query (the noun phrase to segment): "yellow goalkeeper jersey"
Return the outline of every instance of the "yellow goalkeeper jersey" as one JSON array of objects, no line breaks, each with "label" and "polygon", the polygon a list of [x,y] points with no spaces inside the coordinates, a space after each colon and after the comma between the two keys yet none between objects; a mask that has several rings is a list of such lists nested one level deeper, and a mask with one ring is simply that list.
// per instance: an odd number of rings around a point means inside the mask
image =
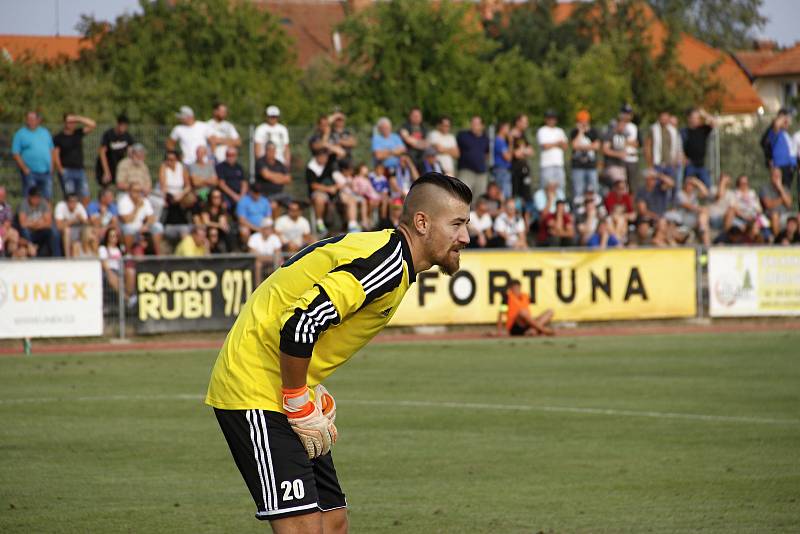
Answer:
[{"label": "yellow goalkeeper jersey", "polygon": [[205,402],[220,409],[261,409],[282,412],[280,351],[292,356],[310,357],[307,380],[310,389],[321,382],[380,332],[391,319],[415,276],[410,250],[404,236],[396,229],[373,232],[353,233],[322,240],[305,248],[288,260],[259,286],[248,299],[226,339],[214,366]]}]

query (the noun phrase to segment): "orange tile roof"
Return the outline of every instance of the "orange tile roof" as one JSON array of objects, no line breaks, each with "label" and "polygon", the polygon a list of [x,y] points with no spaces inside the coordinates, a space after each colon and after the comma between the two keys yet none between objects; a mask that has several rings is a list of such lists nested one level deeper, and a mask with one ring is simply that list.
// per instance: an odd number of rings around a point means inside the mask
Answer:
[{"label": "orange tile roof", "polygon": [[794,75],[800,74],[800,43],[782,52],[775,54],[772,58],[758,66],[753,73],[754,76],[759,77]]},{"label": "orange tile roof", "polygon": [[33,59],[39,61],[50,61],[62,58],[71,59],[78,59],[80,50],[92,46],[88,41],[84,41],[82,37],[62,36],[10,35],[0,35],[0,50],[14,61],[27,54]]},{"label": "orange tile roof", "polygon": [[[719,80],[724,90],[724,94],[712,95],[712,100],[720,104],[722,113],[751,113],[757,111],[762,104],[760,97],[750,82],[749,78],[732,57],[724,51],[714,48],[684,32],[677,44],[678,58],[681,64],[692,72],[697,72],[705,66],[710,67],[720,63],[714,75]],[[640,3],[644,16],[651,21],[647,36],[651,40],[654,55],[660,53],[669,31],[646,2]],[[555,22],[560,23],[568,19],[581,3],[577,2],[565,2],[556,5],[553,16]],[[800,65],[800,54],[798,54],[798,65]]]},{"label": "orange tile roof", "polygon": [[314,0],[299,1],[295,2],[282,0],[255,0],[256,5],[264,8],[277,17],[286,33],[294,38],[298,64],[302,68],[307,67],[312,60],[319,56],[334,57],[333,34],[336,26],[344,20],[346,7],[343,2],[337,2]]},{"label": "orange tile roof", "polygon": [[776,54],[776,52],[772,50],[741,50],[734,53],[735,58],[748,73],[749,75],[754,76],[754,73],[763,65],[771,60]]}]

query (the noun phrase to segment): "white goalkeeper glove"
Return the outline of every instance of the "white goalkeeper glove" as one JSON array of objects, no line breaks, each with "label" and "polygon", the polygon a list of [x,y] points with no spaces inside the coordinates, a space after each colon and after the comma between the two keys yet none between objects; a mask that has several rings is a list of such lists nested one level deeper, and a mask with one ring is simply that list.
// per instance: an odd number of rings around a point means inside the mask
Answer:
[{"label": "white goalkeeper glove", "polygon": [[324,387],[318,385],[316,402],[311,402],[307,385],[300,388],[283,388],[283,408],[286,413],[289,423],[303,445],[311,459],[327,454],[338,436],[335,425],[331,419],[323,413],[323,408],[327,404],[328,414],[333,413],[335,418],[335,403],[330,395]]}]

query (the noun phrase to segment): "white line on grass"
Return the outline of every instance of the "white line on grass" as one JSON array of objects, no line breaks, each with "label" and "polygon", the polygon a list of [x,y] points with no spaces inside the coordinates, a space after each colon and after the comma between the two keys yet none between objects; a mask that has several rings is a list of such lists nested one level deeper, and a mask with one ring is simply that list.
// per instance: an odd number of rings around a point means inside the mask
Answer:
[{"label": "white line on grass", "polygon": [[[526,405],[432,401],[397,400],[337,399],[337,402],[345,404],[409,407],[510,411],[526,411],[556,413],[567,413],[591,415],[602,415],[616,417],[645,417],[661,419],[673,419],[720,422],[791,425],[800,425],[800,420],[736,416],[649,411],[642,411],[596,408],[539,405]],[[192,394],[172,394],[168,395],[122,395],[63,397],[39,397],[8,399],[0,399],[0,406],[5,405],[32,404],[56,402],[87,402],[183,400],[200,401],[204,399],[204,395]]]}]

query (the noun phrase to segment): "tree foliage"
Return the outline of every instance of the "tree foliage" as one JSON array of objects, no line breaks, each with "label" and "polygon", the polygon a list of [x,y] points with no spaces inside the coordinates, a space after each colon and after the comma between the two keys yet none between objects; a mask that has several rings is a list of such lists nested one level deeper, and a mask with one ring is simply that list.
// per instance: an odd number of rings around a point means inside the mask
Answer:
[{"label": "tree foliage", "polygon": [[763,28],[767,21],[760,11],[763,5],[763,0],[650,0],[653,5],[661,16],[676,23],[680,28],[690,33],[699,39],[713,46],[729,50],[744,48],[753,40],[758,30]]}]

